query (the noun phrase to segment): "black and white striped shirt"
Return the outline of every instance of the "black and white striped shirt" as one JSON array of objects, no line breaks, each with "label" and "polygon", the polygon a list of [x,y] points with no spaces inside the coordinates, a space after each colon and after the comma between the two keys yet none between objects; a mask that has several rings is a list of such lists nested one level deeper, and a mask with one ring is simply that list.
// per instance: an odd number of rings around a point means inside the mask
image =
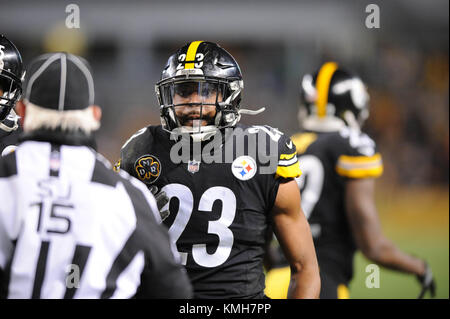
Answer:
[{"label": "black and white striped shirt", "polygon": [[74,146],[53,144],[48,142],[25,141],[12,153],[0,159],[0,296],[10,298],[129,298],[133,297],[156,298],[186,298],[191,296],[191,287],[184,269],[176,262],[167,231],[162,225],[155,199],[142,183],[126,174],[113,172],[108,162],[99,154],[87,146]]}]

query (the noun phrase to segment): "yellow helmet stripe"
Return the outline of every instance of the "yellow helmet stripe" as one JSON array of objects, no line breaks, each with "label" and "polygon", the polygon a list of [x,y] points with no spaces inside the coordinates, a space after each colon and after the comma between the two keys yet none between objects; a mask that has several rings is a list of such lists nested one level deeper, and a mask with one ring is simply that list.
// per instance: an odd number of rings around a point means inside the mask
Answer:
[{"label": "yellow helmet stripe", "polygon": [[[195,61],[195,58],[197,51],[198,48],[200,44],[201,43],[205,41],[194,41],[189,45],[186,56],[186,62]],[[185,69],[193,69],[194,67],[194,63],[186,63],[185,65]]]},{"label": "yellow helmet stripe", "polygon": [[332,77],[334,73],[338,67],[337,63],[333,62],[328,62],[323,65],[319,71],[316,82],[317,95],[317,99],[316,103],[317,107],[317,114],[319,118],[326,117],[326,106],[328,102],[329,85]]}]

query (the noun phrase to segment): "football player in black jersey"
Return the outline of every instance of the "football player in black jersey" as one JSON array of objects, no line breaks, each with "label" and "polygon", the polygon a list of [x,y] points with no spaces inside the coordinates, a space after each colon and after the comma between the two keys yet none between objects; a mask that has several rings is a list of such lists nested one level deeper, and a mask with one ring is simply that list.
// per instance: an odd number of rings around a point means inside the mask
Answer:
[{"label": "football player in black jersey", "polygon": [[20,53],[11,41],[4,36],[0,34],[0,154],[4,155],[14,149],[14,145],[17,141],[18,132],[17,129],[19,128],[18,121],[19,117],[15,114],[14,107],[22,93],[22,82],[24,75],[22,60]]},{"label": "football player in black jersey", "polygon": [[[160,205],[162,214],[169,215],[164,221],[176,245],[194,288],[194,297],[199,298],[264,298],[265,277],[262,263],[268,227],[272,223],[292,270],[289,298],[317,298],[319,294],[320,280],[316,258],[309,226],[301,210],[300,195],[295,178],[301,175],[293,142],[281,132],[268,126],[248,126],[238,123],[242,113],[253,114],[257,112],[240,108],[243,80],[239,66],[232,56],[217,44],[203,41],[194,41],[184,46],[171,56],[155,89],[160,106],[162,125],[146,127],[140,130],[124,144],[116,169],[123,169],[144,182],[162,200],[166,194],[170,202]],[[180,149],[184,160],[177,159]],[[269,150],[269,158],[263,158]],[[183,153],[185,146],[190,149]],[[246,140],[240,144],[236,140]],[[195,151],[198,145],[200,152]]]},{"label": "football player in black jersey", "polygon": [[[383,235],[374,200],[375,179],[383,173],[382,159],[374,141],[360,129],[362,125],[369,115],[369,96],[365,86],[360,78],[351,74],[332,61],[322,65],[318,71],[304,76],[301,85],[302,106],[299,111],[299,119],[304,131],[291,137],[297,148],[302,176],[297,179],[302,196],[302,207],[310,224],[320,269],[321,281],[321,298],[349,298],[347,287],[353,275],[353,259],[355,251],[359,249],[367,258],[375,263],[388,268],[416,275],[422,286],[421,296],[429,289],[434,294],[434,282],[430,268],[425,261],[404,253]],[[267,275],[267,295],[275,297],[282,297],[287,295],[280,284],[288,275],[289,269],[276,268]]]}]

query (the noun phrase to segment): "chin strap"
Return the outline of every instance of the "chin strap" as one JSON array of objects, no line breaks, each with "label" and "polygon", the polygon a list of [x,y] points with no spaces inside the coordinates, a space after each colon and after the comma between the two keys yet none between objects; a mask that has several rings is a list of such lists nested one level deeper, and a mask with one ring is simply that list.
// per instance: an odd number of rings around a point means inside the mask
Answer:
[{"label": "chin strap", "polygon": [[[191,136],[194,142],[198,142],[207,140],[210,138],[217,132],[218,128],[214,125],[209,125],[207,126],[194,127],[182,126],[174,129],[170,132],[172,140],[176,140],[181,136],[186,134]],[[197,129],[197,131],[194,130]]]},{"label": "chin strap", "polygon": [[[179,135],[184,134],[190,134],[194,142],[203,141],[210,139],[214,135],[218,129],[217,125],[218,121],[221,117],[221,113],[217,113],[215,121],[216,125],[201,126],[201,121],[195,120],[192,127],[182,126],[176,128],[171,131],[171,139],[175,140]],[[265,107],[262,107],[257,110],[243,109],[239,109],[237,112],[237,118],[235,114],[227,114],[235,116],[234,120],[229,126],[234,126],[239,120],[241,114],[256,115],[261,113],[265,111]]]}]

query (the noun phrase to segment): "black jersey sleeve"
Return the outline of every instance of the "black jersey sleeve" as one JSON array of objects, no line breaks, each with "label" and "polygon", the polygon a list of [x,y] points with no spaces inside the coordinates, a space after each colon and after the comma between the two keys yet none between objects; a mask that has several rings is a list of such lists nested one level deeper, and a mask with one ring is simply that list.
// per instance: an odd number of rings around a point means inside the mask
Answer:
[{"label": "black jersey sleeve", "polygon": [[145,182],[145,176],[140,175],[136,168],[136,162],[138,159],[137,157],[146,152],[149,152],[149,148],[153,139],[151,131],[149,127],[146,127],[141,129],[131,136],[123,145],[121,149],[120,154],[119,160],[115,163],[114,168],[115,171],[123,170],[142,181]]}]

